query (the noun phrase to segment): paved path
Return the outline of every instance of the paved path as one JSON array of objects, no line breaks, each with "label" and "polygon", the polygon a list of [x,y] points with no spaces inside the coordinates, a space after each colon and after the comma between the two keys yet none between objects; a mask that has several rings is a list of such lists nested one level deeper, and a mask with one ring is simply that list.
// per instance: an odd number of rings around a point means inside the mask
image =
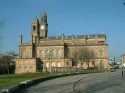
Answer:
[{"label": "paved path", "polygon": [[[30,87],[29,88],[18,92],[18,93],[125,93],[125,78],[122,78],[121,75],[121,71],[117,71],[117,72],[106,73],[102,73],[98,74],[99,73],[93,74],[86,74],[71,76],[63,77],[59,78],[46,81]],[[80,80],[80,82],[77,82],[74,88],[75,90],[75,92],[74,92],[73,87],[76,81],[77,81]],[[84,79],[81,79],[82,78]]]}]

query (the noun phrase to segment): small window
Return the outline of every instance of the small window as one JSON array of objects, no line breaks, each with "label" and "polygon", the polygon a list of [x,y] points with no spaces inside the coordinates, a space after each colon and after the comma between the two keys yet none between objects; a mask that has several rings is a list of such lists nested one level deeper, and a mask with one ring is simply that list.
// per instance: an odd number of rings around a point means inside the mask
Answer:
[{"label": "small window", "polygon": [[33,68],[31,65],[29,68]]},{"label": "small window", "polygon": [[24,66],[24,68],[27,68],[27,66]]},{"label": "small window", "polygon": [[22,68],[20,65],[19,68]]},{"label": "small window", "polygon": [[70,62],[66,61],[66,65],[69,65],[69,63]]}]

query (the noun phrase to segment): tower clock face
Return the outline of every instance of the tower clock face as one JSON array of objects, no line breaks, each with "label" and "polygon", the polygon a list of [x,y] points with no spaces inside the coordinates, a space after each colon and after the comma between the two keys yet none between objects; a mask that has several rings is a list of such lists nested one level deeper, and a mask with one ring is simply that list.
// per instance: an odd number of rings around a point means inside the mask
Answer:
[{"label": "tower clock face", "polygon": [[42,24],[41,29],[43,30],[45,28]]}]

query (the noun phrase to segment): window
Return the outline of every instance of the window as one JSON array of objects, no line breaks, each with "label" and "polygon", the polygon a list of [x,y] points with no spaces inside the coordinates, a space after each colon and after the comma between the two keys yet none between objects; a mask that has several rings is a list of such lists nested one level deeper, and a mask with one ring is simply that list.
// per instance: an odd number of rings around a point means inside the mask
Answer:
[{"label": "window", "polygon": [[36,26],[33,26],[33,30],[35,31],[36,30]]},{"label": "window", "polygon": [[41,53],[41,57],[45,56],[44,55],[44,51],[42,49]]},{"label": "window", "polygon": [[55,67],[55,62],[52,62],[52,67]]},{"label": "window", "polygon": [[49,50],[46,51],[46,56],[49,56]]},{"label": "window", "polygon": [[53,49],[52,51],[52,57],[56,56],[55,55],[55,51]]},{"label": "window", "polygon": [[31,52],[27,51],[27,57],[30,57],[30,53]]},{"label": "window", "polygon": [[29,68],[33,68],[31,65]]},{"label": "window", "polygon": [[66,61],[66,65],[69,65],[69,63],[70,62]]},{"label": "window", "polygon": [[58,57],[61,56],[60,49],[59,51],[58,49],[57,54]]},{"label": "window", "polygon": [[36,52],[36,57],[40,56],[38,54],[38,49]]},{"label": "window", "polygon": [[20,65],[19,68],[22,68]]},{"label": "window", "polygon": [[59,62],[57,62],[57,67],[61,67],[61,63]]},{"label": "window", "polygon": [[27,66],[24,66],[24,68],[27,68]]}]

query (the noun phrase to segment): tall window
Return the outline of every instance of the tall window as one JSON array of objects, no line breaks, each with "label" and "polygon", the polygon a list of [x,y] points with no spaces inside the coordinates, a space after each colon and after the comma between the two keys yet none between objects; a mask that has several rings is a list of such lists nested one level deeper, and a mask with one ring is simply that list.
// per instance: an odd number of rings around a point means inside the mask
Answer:
[{"label": "tall window", "polygon": [[56,56],[55,55],[55,51],[53,49],[52,51],[52,57]]},{"label": "tall window", "polygon": [[59,51],[58,49],[57,54],[58,57],[61,56],[60,49]]},{"label": "tall window", "polygon": [[49,56],[49,50],[46,51],[46,56]]},{"label": "tall window", "polygon": [[44,51],[42,49],[41,53],[41,57],[45,56],[44,55]]}]

